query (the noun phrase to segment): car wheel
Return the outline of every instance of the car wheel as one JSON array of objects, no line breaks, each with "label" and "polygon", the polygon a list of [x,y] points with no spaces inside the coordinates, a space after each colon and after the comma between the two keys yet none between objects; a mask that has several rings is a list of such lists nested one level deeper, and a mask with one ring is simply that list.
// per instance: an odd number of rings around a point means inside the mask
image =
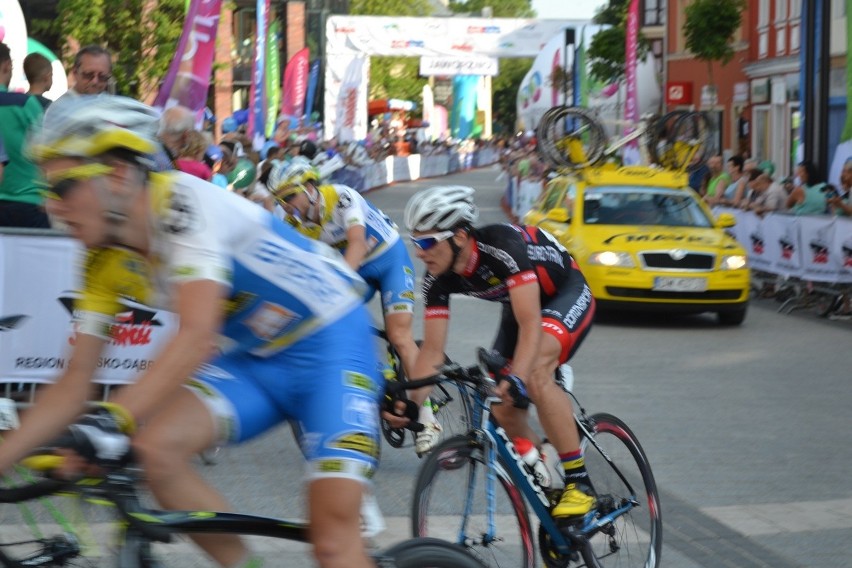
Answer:
[{"label": "car wheel", "polygon": [[721,325],[729,326],[733,326],[742,324],[746,316],[747,310],[746,306],[733,310],[718,311],[717,314],[718,320]]}]

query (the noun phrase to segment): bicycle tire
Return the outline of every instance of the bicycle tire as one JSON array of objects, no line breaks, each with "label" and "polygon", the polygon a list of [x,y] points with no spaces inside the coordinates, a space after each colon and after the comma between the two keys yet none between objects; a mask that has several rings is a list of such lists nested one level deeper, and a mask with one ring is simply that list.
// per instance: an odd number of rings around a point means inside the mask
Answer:
[{"label": "bicycle tire", "polygon": [[632,494],[598,449],[584,436],[582,442],[587,470],[598,499],[597,514],[602,516],[610,512],[619,500],[635,498],[639,505],[618,517],[603,530],[592,537],[580,553],[589,568],[659,568],[662,548],[662,521],[659,498],[654,478],[645,452],[630,428],[620,419],[610,414],[602,413],[590,417],[589,424],[593,437],[633,487]]},{"label": "bicycle tire", "polygon": [[485,568],[484,564],[479,561],[462,547],[439,539],[429,538],[415,538],[398,543],[384,552],[383,556],[392,560],[397,568]]},{"label": "bicycle tire", "polygon": [[687,168],[691,163],[703,163],[709,157],[712,150],[711,137],[712,126],[708,117],[705,113],[698,111],[681,112],[683,113],[674,120],[665,143],[663,153],[659,158],[659,163],[664,167],[678,170]]},{"label": "bicycle tire", "polygon": [[[502,467],[494,468],[497,478],[495,493],[496,532],[493,541],[486,543],[483,537],[487,532],[487,501],[485,476],[490,468],[485,461],[485,447],[468,436],[458,436],[447,440],[434,449],[421,466],[415,485],[411,516],[413,537],[437,537],[463,546],[487,566],[498,568],[533,568],[535,561],[533,534],[525,502],[519,490],[511,481]],[[466,515],[464,509],[469,497],[471,501],[471,511]]]},{"label": "bicycle tire", "polygon": [[665,144],[669,137],[669,132],[674,131],[674,126],[678,119],[686,113],[692,111],[677,110],[666,113],[661,117],[655,118],[651,124],[647,138],[647,150],[652,163],[662,165],[662,160],[665,150]]},{"label": "bicycle tire", "polygon": [[606,134],[604,128],[588,110],[577,107],[559,106],[548,110],[542,117],[536,129],[537,141],[539,152],[552,166],[579,169],[596,164],[603,158],[606,147]]}]

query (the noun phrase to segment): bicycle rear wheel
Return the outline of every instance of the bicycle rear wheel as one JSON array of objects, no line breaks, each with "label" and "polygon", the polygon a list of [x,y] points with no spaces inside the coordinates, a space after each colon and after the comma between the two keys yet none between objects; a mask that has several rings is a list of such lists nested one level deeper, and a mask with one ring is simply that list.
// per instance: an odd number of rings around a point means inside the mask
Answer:
[{"label": "bicycle rear wheel", "polygon": [[398,543],[383,553],[382,557],[391,559],[397,568],[486,568],[483,564],[461,547],[442,540],[430,538],[416,538]]},{"label": "bicycle rear wheel", "polygon": [[593,115],[584,109],[576,107],[559,106],[550,109],[542,117],[536,130],[539,153],[555,167],[582,168],[597,163],[603,156],[606,146],[606,134],[603,128]]},{"label": "bicycle rear wheel", "polygon": [[711,139],[712,126],[706,113],[694,111],[675,111],[668,114],[658,121],[655,129],[656,147],[660,153],[657,162],[664,167],[678,170],[686,168],[692,163],[703,163],[710,155],[713,149]]},{"label": "bicycle rear wheel", "polygon": [[489,530],[489,504],[487,492],[486,477],[490,469],[483,445],[468,436],[458,436],[445,441],[434,449],[421,466],[416,483],[412,509],[412,534],[416,537],[437,537],[463,546],[488,566],[500,568],[531,568],[534,564],[533,535],[525,503],[519,489],[514,486],[502,467],[494,468],[496,481],[493,492],[495,529]]},{"label": "bicycle rear wheel", "polygon": [[[633,433],[622,420],[609,414],[597,414],[590,417],[588,425],[596,443],[611,460],[618,472],[609,463],[598,448],[585,437],[582,442],[587,470],[598,499],[597,514],[602,517],[631,501],[637,503],[632,509],[616,518],[590,539],[587,550],[581,552],[585,560],[585,566],[607,568],[659,568],[662,543],[662,524],[659,497],[649,462],[644,451]],[[619,476],[619,472],[628,481],[629,487]]]}]

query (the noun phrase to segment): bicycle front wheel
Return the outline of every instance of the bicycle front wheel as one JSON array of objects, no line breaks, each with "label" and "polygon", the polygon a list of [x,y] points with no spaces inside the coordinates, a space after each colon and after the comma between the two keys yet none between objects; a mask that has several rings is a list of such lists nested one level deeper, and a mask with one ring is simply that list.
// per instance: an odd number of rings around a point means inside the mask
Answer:
[{"label": "bicycle front wheel", "polygon": [[419,538],[404,541],[395,545],[382,554],[383,557],[391,559],[397,568],[486,568],[483,564],[461,547],[442,540],[430,538]]},{"label": "bicycle front wheel", "polygon": [[[634,434],[622,420],[609,414],[596,414],[591,417],[587,425],[594,439],[594,444],[586,437],[582,442],[587,470],[598,499],[598,515],[602,517],[615,511],[633,501],[634,507],[617,517],[590,539],[588,548],[583,553],[585,566],[607,568],[659,568],[662,543],[662,524],[659,498],[653,475],[646,455]],[[612,463],[607,462],[607,455]]]},{"label": "bicycle front wheel", "polygon": [[502,467],[492,468],[497,478],[491,490],[494,502],[493,507],[489,506],[487,476],[493,465],[486,462],[486,451],[482,444],[467,436],[458,436],[447,440],[433,450],[421,466],[416,483],[412,511],[412,532],[415,537],[436,537],[464,546],[488,566],[500,568],[532,568],[534,561],[533,536],[525,503],[519,489],[514,486]]}]

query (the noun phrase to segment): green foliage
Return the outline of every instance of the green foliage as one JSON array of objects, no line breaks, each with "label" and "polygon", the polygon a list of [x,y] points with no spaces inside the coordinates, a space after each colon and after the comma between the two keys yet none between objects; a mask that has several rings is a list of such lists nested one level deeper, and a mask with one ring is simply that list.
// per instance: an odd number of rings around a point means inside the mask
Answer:
[{"label": "green foliage", "polygon": [[734,35],[741,25],[742,13],[746,6],[746,0],[694,0],[685,10],[686,19],[683,29],[687,49],[694,54],[696,58],[707,62],[711,75],[712,85],[712,62],[718,61],[725,65],[732,59],[734,52],[732,43]]},{"label": "green foliage", "polygon": [[350,3],[350,14],[355,15],[364,15],[417,17],[430,15],[433,11],[431,3],[427,0],[352,0]]},{"label": "green foliage", "polygon": [[73,39],[81,46],[97,43],[113,52],[113,71],[118,93],[140,98],[148,94],[139,92],[143,85],[156,85],[165,74],[174,55],[182,28],[185,14],[185,0],[157,0],[155,9],[144,11],[144,0],[59,0],[57,7],[58,18],[42,28],[44,32],[54,34],[59,40],[66,68],[70,69],[75,54],[68,47],[69,40]]},{"label": "green foliage", "polygon": [[[593,21],[598,24],[611,26],[597,32],[592,38],[586,52],[590,78],[606,83],[611,83],[621,81],[625,74],[625,55],[627,12],[629,5],[627,0],[610,0],[608,4],[597,13]],[[644,35],[640,32],[638,38],[638,48],[637,59],[641,61],[645,58],[650,46]]]},{"label": "green foliage", "polygon": [[531,18],[535,17],[535,12],[532,7],[530,0],[468,0],[460,2],[451,0],[449,6],[450,10],[454,13],[468,13],[474,15],[479,15],[484,7],[491,7],[493,17],[519,18]]}]

